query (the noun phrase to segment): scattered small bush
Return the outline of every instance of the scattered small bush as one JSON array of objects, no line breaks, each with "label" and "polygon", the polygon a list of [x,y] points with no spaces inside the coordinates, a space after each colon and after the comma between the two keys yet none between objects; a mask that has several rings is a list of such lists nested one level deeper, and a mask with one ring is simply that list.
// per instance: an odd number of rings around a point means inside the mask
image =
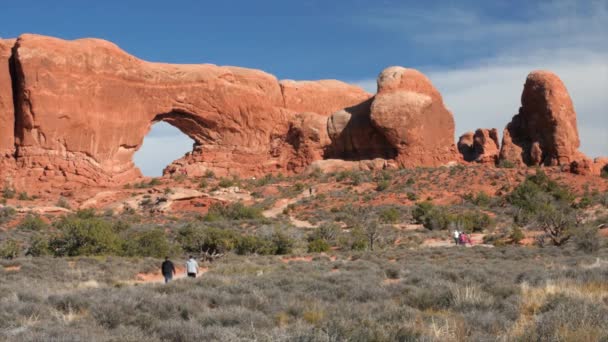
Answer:
[{"label": "scattered small bush", "polygon": [[7,259],[13,259],[17,257],[20,253],[20,246],[18,242],[14,240],[10,239],[3,242],[0,246],[0,258]]},{"label": "scattered small bush", "polygon": [[48,227],[47,223],[38,216],[36,215],[28,214],[21,222],[17,228],[21,230],[40,231]]},{"label": "scattered small bush", "polygon": [[308,252],[311,253],[316,253],[325,252],[329,251],[331,247],[329,243],[326,240],[322,239],[317,239],[310,241],[308,244]]}]

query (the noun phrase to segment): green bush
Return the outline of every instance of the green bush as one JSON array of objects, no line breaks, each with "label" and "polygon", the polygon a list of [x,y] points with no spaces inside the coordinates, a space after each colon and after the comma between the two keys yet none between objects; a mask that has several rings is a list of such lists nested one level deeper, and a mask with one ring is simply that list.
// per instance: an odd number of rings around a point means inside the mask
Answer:
[{"label": "green bush", "polygon": [[358,251],[362,251],[367,249],[368,241],[364,231],[359,227],[355,227],[351,232],[350,248],[353,250]]},{"label": "green bush", "polygon": [[1,208],[0,209],[0,223],[4,223],[7,222],[12,219],[16,212],[14,208],[10,207],[3,207]]},{"label": "green bush", "polygon": [[417,201],[418,199],[418,195],[416,193],[412,192],[408,192],[407,195],[408,200],[413,201]]},{"label": "green bush", "polygon": [[30,246],[26,254],[36,257],[50,255],[51,253],[49,242],[49,240],[46,236],[39,234],[35,234],[30,240]]},{"label": "green bush", "polygon": [[492,219],[487,214],[477,211],[468,211],[463,213],[455,215],[449,216],[448,219],[449,221],[454,222],[462,229],[467,232],[481,232],[492,224]]},{"label": "green bush", "polygon": [[76,217],[83,219],[90,219],[95,217],[96,215],[96,213],[94,209],[93,208],[89,208],[87,209],[81,209],[76,212]]},{"label": "green bush", "polygon": [[56,205],[58,207],[64,208],[66,209],[70,209],[71,207],[69,203],[66,198],[62,197],[60,197],[57,202]]},{"label": "green bush", "polygon": [[242,255],[253,254],[268,255],[275,254],[276,249],[272,241],[268,239],[264,239],[260,237],[247,235],[249,236],[243,236],[238,239],[235,250],[237,254]]},{"label": "green bush", "polygon": [[431,202],[423,202],[416,204],[412,213],[414,219],[418,224],[422,224],[426,228],[432,230],[447,229],[449,224],[452,220],[452,218],[445,208],[441,207],[434,206]]},{"label": "green bush", "polygon": [[18,227],[18,229],[22,230],[39,231],[44,229],[48,227],[48,224],[38,216],[36,215],[28,214],[21,222]]},{"label": "green bush", "polygon": [[0,258],[7,259],[13,259],[17,257],[19,255],[20,251],[20,246],[18,242],[14,240],[10,239],[12,240],[7,240],[3,242],[0,246]]},{"label": "green bush", "polygon": [[71,216],[62,219],[55,225],[60,233],[52,237],[49,243],[51,248],[56,256],[102,255],[118,254],[121,249],[121,240],[113,228],[111,223],[98,218],[86,219],[82,219],[75,216]]},{"label": "green bush", "polygon": [[389,188],[391,184],[389,180],[381,180],[377,182],[376,190],[379,191],[383,191]]},{"label": "green bush", "polygon": [[263,217],[261,208],[256,207],[252,206],[245,206],[242,202],[238,202],[225,205],[218,203],[214,203],[210,208],[207,214],[204,218],[205,221],[211,222],[221,220],[247,220],[262,219]]},{"label": "green bush", "polygon": [[326,240],[322,239],[317,239],[310,241],[308,244],[308,252],[311,253],[316,253],[325,252],[329,251],[331,247],[329,243]]},{"label": "green bush", "polygon": [[285,234],[279,231],[275,231],[271,238],[274,245],[276,249],[274,254],[281,255],[287,254],[291,253],[294,243],[295,242]]},{"label": "green bush", "polygon": [[519,242],[525,238],[525,236],[523,232],[519,227],[515,226],[514,226],[511,231],[510,235],[509,236],[511,240],[514,244],[519,244]]},{"label": "green bush", "polygon": [[382,210],[379,215],[381,222],[386,223],[397,223],[399,220],[401,215],[400,214],[399,210],[395,208],[388,208]]},{"label": "green bush", "polygon": [[26,201],[31,200],[31,199],[27,193],[28,192],[20,192],[18,196],[18,200],[22,201]]},{"label": "green bush", "polygon": [[13,188],[8,186],[9,185],[5,185],[2,191],[2,197],[5,199],[11,199],[15,197],[16,192]]},{"label": "green bush", "polygon": [[200,253],[204,252],[213,253],[224,253],[234,249],[237,243],[238,237],[233,231],[210,227],[203,227],[191,225],[187,225],[179,230],[177,234],[177,240],[184,251],[191,253]]},{"label": "green bush", "polygon": [[526,214],[535,214],[544,206],[552,202],[560,202],[564,204],[571,204],[575,197],[565,188],[561,186],[554,181],[550,180],[546,174],[542,170],[538,169],[535,175],[529,176],[507,196],[507,201],[516,207],[520,209]]},{"label": "green bush", "polygon": [[600,249],[600,239],[598,235],[598,227],[591,225],[585,225],[573,231],[574,241],[576,247],[580,250],[590,253],[594,252]]},{"label": "green bush", "polygon": [[226,188],[231,187],[235,185],[235,183],[232,179],[226,178],[221,178],[218,184],[218,186],[222,188]]},{"label": "green bush", "polygon": [[310,241],[318,239],[322,239],[329,242],[335,242],[341,234],[341,228],[335,224],[325,224],[316,229],[315,229],[309,237],[307,241]]},{"label": "green bush", "polygon": [[179,248],[170,242],[165,232],[161,229],[154,229],[147,231],[129,234],[125,240],[122,247],[124,254],[128,256],[136,256],[161,258],[165,256],[175,255],[179,252]]},{"label": "green bush", "polygon": [[510,168],[515,168],[516,165],[512,162],[508,160],[500,160],[498,164],[498,167],[501,168],[507,168],[512,169]]}]

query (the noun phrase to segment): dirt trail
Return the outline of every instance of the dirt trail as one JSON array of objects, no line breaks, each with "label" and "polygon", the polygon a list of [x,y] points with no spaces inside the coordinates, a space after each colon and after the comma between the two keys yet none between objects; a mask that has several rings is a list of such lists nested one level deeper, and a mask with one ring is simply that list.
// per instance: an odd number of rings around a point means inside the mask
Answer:
[{"label": "dirt trail", "polygon": [[[444,239],[431,238],[423,241],[422,247],[428,247],[432,248],[437,247],[456,247],[456,246],[453,240],[448,238]],[[467,247],[480,246],[487,247],[493,247],[492,245],[484,244],[483,242],[483,238],[486,234],[473,233],[475,234],[470,234],[471,244],[464,245]]]},{"label": "dirt trail", "polygon": [[[156,272],[144,273],[138,273],[134,280],[129,280],[124,283],[133,285],[138,284],[160,283],[164,283],[164,278],[160,271],[154,271]],[[177,280],[182,279],[186,277],[185,268],[181,266],[176,267],[176,275],[174,275],[173,280]],[[209,271],[209,267],[200,267],[199,270],[198,277],[205,273]]]},{"label": "dirt trail", "polygon": [[[308,190],[305,190],[297,196],[293,198],[289,199],[279,199],[272,208],[269,209],[262,212],[262,216],[269,218],[274,218],[281,214],[289,205],[297,202],[303,198],[310,197],[312,196]],[[311,223],[307,221],[297,219],[290,215],[288,215],[290,220],[293,225],[299,228],[312,228],[316,226]]]}]

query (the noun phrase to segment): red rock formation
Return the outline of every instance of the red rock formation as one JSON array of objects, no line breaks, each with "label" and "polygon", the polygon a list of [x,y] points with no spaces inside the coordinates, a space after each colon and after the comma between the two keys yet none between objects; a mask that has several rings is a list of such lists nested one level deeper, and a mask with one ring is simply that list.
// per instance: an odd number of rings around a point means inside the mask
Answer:
[{"label": "red rock formation", "polygon": [[[13,156],[15,152],[14,125],[14,119],[15,119],[10,65],[11,50],[15,42],[14,40],[4,40],[0,39],[0,177],[2,177],[2,181],[7,181],[8,175],[14,170],[15,165]],[[5,184],[0,184],[1,187]]]},{"label": "red rock formation", "polygon": [[477,129],[475,133],[471,132],[467,132],[460,137],[458,144],[458,151],[462,154],[465,161],[473,161],[481,163],[494,164],[497,162],[499,153],[498,135],[497,130],[493,128],[494,129]]},{"label": "red rock formation", "polygon": [[604,157],[595,158],[595,160],[592,160],[586,157],[581,157],[580,159],[572,161],[570,164],[570,172],[581,175],[589,175],[598,176],[605,172],[608,174],[608,158]]},{"label": "red rock formation", "polygon": [[577,129],[576,116],[571,99],[564,85],[557,75],[547,71],[534,71],[528,75],[521,98],[522,105],[518,113],[507,126],[504,132],[500,160],[507,160],[519,165],[567,165],[575,160],[580,159],[581,153],[577,150],[580,144]]},{"label": "red rock formation", "polygon": [[350,106],[364,101],[368,99],[372,96],[359,87],[334,80],[308,81],[302,81],[282,80],[280,85],[285,107],[296,112],[312,112],[327,116],[347,106]]},{"label": "red rock formation", "polygon": [[258,70],[210,65],[174,65],[144,62],[128,54],[109,42],[93,39],[70,41],[33,35],[23,35],[17,41],[14,56],[15,65],[16,123],[17,162],[22,170],[27,170],[28,177],[46,181],[52,180],[102,184],[126,181],[139,176],[139,170],[132,163],[132,155],[141,145],[144,137],[154,122],[165,121],[175,126],[195,141],[194,152],[182,159],[194,170],[212,169],[218,173],[258,174],[300,168],[322,155],[326,127],[316,135],[311,132],[327,125],[319,114],[295,115],[299,112],[317,112],[324,115],[367,99],[370,95],[359,88],[335,81],[303,82],[280,82],[273,76]]},{"label": "red rock formation", "polygon": [[340,110],[330,116],[327,122],[327,130],[332,142],[332,143],[326,150],[326,157],[331,158],[353,160],[358,160],[379,158],[388,159],[396,158],[396,150],[376,128],[372,125],[370,115],[370,108],[374,99],[370,98],[360,104]]},{"label": "red rock formation", "polygon": [[426,76],[416,70],[399,67],[391,67],[384,70],[378,78],[378,92],[371,106],[371,122],[376,128],[397,151],[396,161],[402,166],[433,166],[444,165],[459,159],[454,142],[454,121],[451,113],[445,108],[441,96]]}]

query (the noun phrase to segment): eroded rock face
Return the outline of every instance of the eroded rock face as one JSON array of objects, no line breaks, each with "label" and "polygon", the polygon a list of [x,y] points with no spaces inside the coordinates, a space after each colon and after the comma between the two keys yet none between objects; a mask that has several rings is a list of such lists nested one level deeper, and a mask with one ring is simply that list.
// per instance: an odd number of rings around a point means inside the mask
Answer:
[{"label": "eroded rock face", "polygon": [[506,127],[504,133],[500,159],[509,161],[519,165],[544,165],[548,166],[567,165],[575,160],[580,159],[581,154],[578,150],[580,143],[577,129],[576,114],[571,99],[565,86],[558,76],[548,71],[534,71],[528,75],[521,98],[521,106],[519,112]]},{"label": "eroded rock face", "polygon": [[475,133],[471,132],[466,133],[461,136],[458,143],[458,149],[465,161],[489,164],[495,164],[498,159],[499,151],[498,134],[497,130],[493,128],[494,129],[477,129]]},{"label": "eroded rock face", "polygon": [[[324,81],[299,83],[285,82],[281,85],[274,76],[258,70],[210,65],[174,65],[144,62],[126,53],[113,44],[102,40],[88,39],[69,41],[34,35],[25,35],[18,38],[14,52],[16,96],[15,128],[19,168],[28,169],[28,175],[41,180],[61,180],[101,184],[126,181],[140,176],[139,170],[133,165],[132,156],[141,145],[153,122],[165,121],[175,126],[195,141],[194,152],[183,158],[191,168],[199,170],[212,169],[218,173],[257,174],[287,170],[289,165],[302,165],[322,156],[325,132],[320,131],[317,138],[310,131],[327,125],[322,116],[341,108],[359,103],[371,96],[359,88],[336,81]],[[319,112],[319,118],[303,120],[299,112]],[[288,136],[292,130],[300,131],[303,138],[291,141]],[[306,139],[320,141],[308,144]],[[301,145],[307,152],[298,151]]]},{"label": "eroded rock face", "polygon": [[345,107],[359,103],[369,99],[372,95],[364,91],[362,88],[335,80],[305,81],[281,80],[280,85],[285,107],[296,112],[312,112],[327,116]]},{"label": "eroded rock face", "polygon": [[[0,176],[3,182],[10,182],[10,176],[16,167],[14,157],[15,150],[14,123],[15,119],[10,64],[11,50],[16,40],[4,40],[0,39]],[[0,183],[0,187],[6,185]]]},{"label": "eroded rock face", "polygon": [[378,93],[375,97],[371,106],[371,121],[373,125],[397,151],[396,159],[401,166],[435,166],[444,165],[458,159],[456,148],[454,144],[454,121],[452,115],[444,105],[441,96],[426,76],[416,70],[399,67],[391,67],[384,70],[378,78]]},{"label": "eroded rock face", "polygon": [[374,97],[370,99],[351,107],[345,108],[332,114],[327,121],[327,130],[332,142],[331,146],[327,147],[326,157],[331,158],[351,160],[358,160],[379,158],[388,159],[396,158],[396,150],[376,128],[372,125],[370,115],[370,110]]}]

